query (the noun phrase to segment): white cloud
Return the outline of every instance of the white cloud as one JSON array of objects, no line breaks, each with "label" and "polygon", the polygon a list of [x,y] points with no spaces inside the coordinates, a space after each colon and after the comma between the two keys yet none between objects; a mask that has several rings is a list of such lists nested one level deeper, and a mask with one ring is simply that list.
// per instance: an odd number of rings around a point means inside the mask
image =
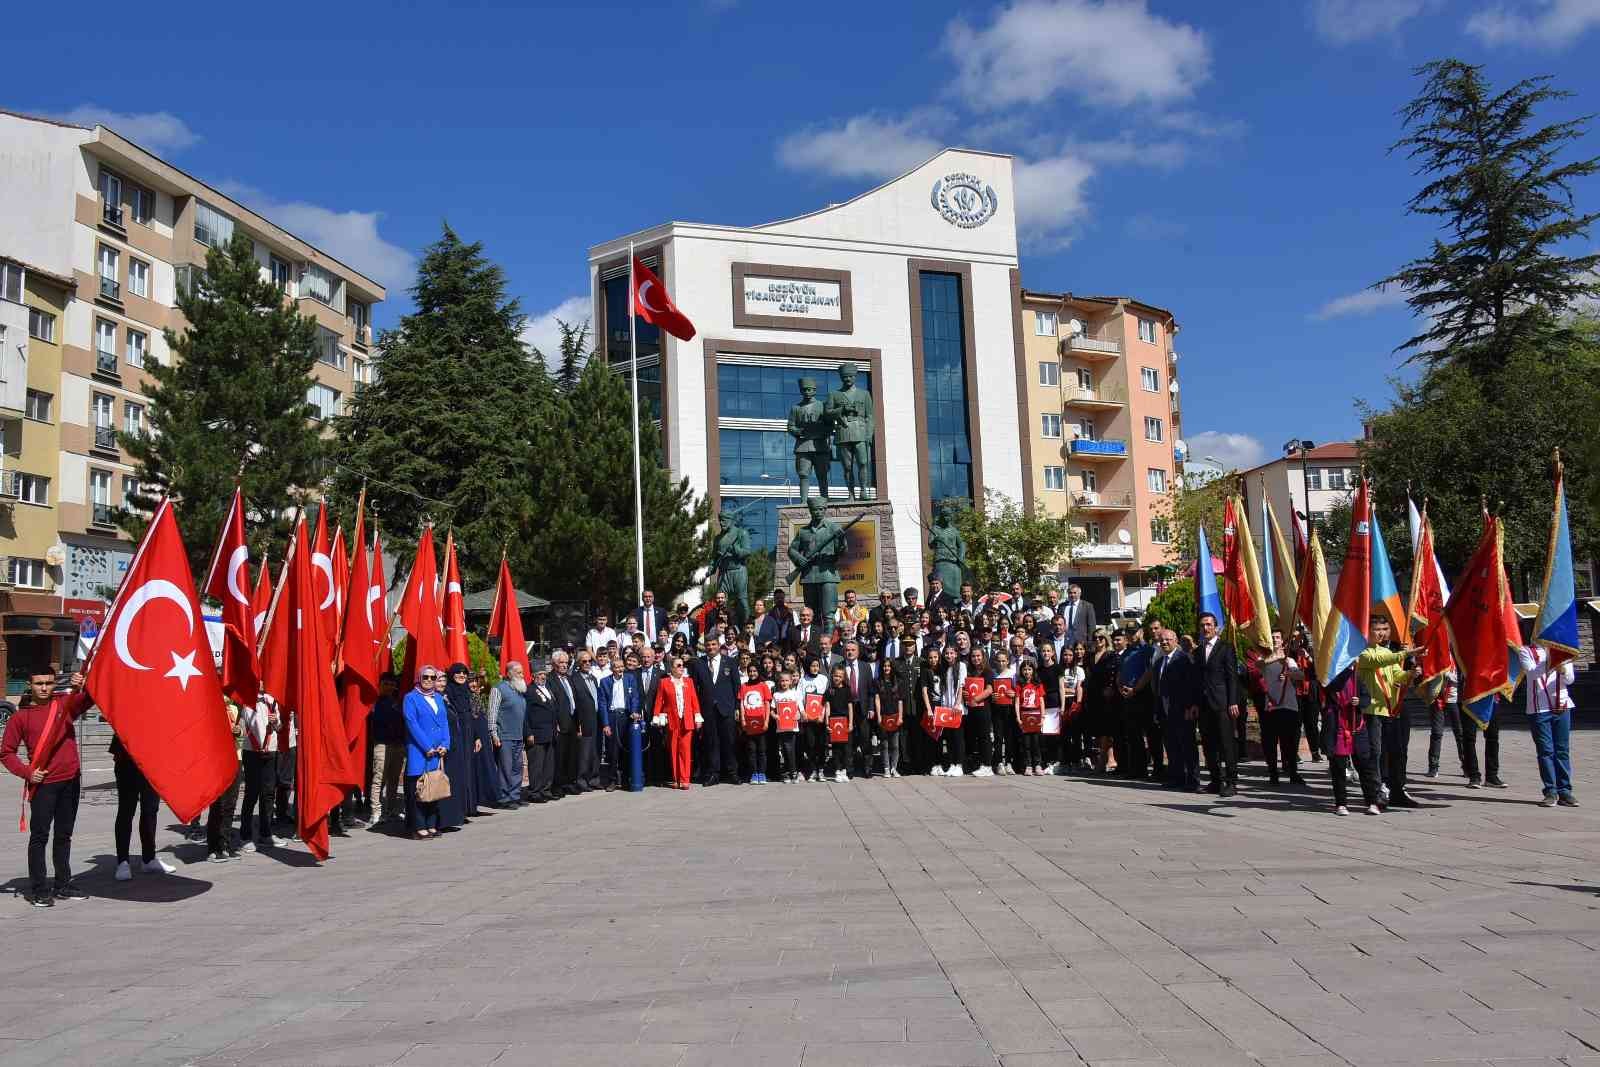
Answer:
[{"label": "white cloud", "polygon": [[1409,293],[1398,286],[1392,285],[1383,290],[1365,289],[1327,301],[1308,317],[1313,321],[1325,321],[1346,316],[1364,316],[1385,309],[1404,305]]},{"label": "white cloud", "polygon": [[1019,158],[1015,160],[1013,169],[1018,227],[1027,243],[1037,247],[1063,247],[1070,242],[1071,228],[1087,210],[1085,187],[1094,173],[1093,166],[1080,157],[1069,154],[1032,162]]},{"label": "white cloud", "polygon": [[959,17],[946,28],[944,48],[958,65],[958,88],[968,105],[980,110],[998,109],[1020,104],[1037,104],[1067,91],[1095,102],[1123,105],[1139,103],[1160,105],[1187,98],[1210,76],[1211,52],[1204,34],[1191,26],[1151,14],[1144,0],[1012,0],[988,25],[977,27]]},{"label": "white cloud", "polygon": [[1528,10],[1514,12],[1506,3],[1485,9],[1473,15],[1466,24],[1467,32],[1488,45],[1518,44],[1550,49],[1558,49],[1574,43],[1582,34],[1600,25],[1600,0],[1534,0],[1521,6]]},{"label": "white cloud", "polygon": [[559,362],[560,352],[560,331],[558,321],[571,325],[588,324],[592,319],[592,299],[587,296],[574,296],[561,301],[558,305],[528,319],[521,334],[523,343],[538,350],[544,357],[548,367],[554,371]]},{"label": "white cloud", "polygon": [[414,281],[415,258],[411,252],[384,239],[378,231],[381,212],[339,211],[301,201],[280,201],[254,187],[236,181],[227,181],[219,184],[221,191],[307,242],[391,289],[405,289]]},{"label": "white cloud", "polygon": [[52,114],[47,116],[83,126],[103,125],[150,151],[177,151],[191,146],[201,140],[182,119],[168,112],[124,113],[85,103],[66,112]]},{"label": "white cloud", "polygon": [[1405,23],[1418,16],[1434,4],[1434,0],[1312,0],[1311,11],[1313,26],[1322,38],[1336,44],[1346,44],[1393,34]]},{"label": "white cloud", "polygon": [[1205,431],[1186,438],[1188,456],[1193,459],[1215,458],[1225,469],[1245,470],[1256,466],[1265,461],[1267,453],[1265,447],[1260,440],[1248,434],[1213,431]]},{"label": "white cloud", "polygon": [[1157,115],[1154,119],[1154,124],[1160,127],[1205,138],[1235,138],[1243,135],[1249,127],[1243,120],[1214,117],[1197,111],[1181,109]]},{"label": "white cloud", "polygon": [[899,119],[871,113],[851,117],[841,125],[811,127],[785,137],[778,146],[778,162],[791,169],[847,178],[885,179],[899,175],[926,161],[943,148],[945,144],[932,133],[945,119],[938,112],[919,111]]}]

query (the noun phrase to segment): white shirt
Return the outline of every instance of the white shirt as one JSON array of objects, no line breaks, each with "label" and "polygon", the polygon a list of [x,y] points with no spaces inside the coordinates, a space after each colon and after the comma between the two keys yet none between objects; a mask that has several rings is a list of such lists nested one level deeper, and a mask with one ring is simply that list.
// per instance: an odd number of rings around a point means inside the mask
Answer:
[{"label": "white shirt", "polygon": [[653,642],[656,638],[656,622],[655,609],[653,605],[648,607],[642,607],[641,613],[642,619],[642,631],[647,642]]},{"label": "white shirt", "polygon": [[617,632],[612,628],[608,626],[603,628],[592,628],[588,631],[585,641],[586,647],[592,652],[604,649],[609,642],[617,640]]},{"label": "white shirt", "polygon": [[826,675],[820,673],[816,675],[808,675],[802,680],[800,688],[805,693],[812,693],[825,696],[829,688],[829,681]]},{"label": "white shirt", "polygon": [[1518,651],[1519,659],[1526,673],[1526,713],[1530,715],[1567,712],[1574,706],[1568,691],[1568,685],[1575,680],[1575,668],[1571,659],[1554,669],[1549,666],[1549,650],[1541,646],[1521,646]]},{"label": "white shirt", "polygon": [[611,707],[612,711],[624,711],[626,707],[626,691],[625,678],[610,675],[613,679]]}]

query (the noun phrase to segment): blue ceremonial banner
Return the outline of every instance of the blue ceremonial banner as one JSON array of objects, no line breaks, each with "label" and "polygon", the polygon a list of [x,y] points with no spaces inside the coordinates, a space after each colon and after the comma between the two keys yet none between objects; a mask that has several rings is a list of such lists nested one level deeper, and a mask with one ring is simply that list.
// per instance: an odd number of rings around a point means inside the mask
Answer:
[{"label": "blue ceremonial banner", "polygon": [[1261,522],[1263,549],[1261,569],[1265,599],[1275,615],[1281,618],[1282,610],[1279,605],[1276,584],[1276,577],[1278,562],[1275,558],[1275,551],[1268,514],[1269,506],[1265,490],[1261,494]]},{"label": "blue ceremonial banner", "polygon": [[1568,516],[1564,492],[1564,474],[1558,458],[1556,473],[1555,493],[1540,612],[1533,628],[1535,641],[1549,649],[1552,667],[1575,657],[1579,652],[1578,614]]},{"label": "blue ceremonial banner", "polygon": [[1212,564],[1212,558],[1203,524],[1198,528],[1196,570],[1197,615],[1209,613],[1215,617],[1220,628],[1226,625],[1226,617]]}]

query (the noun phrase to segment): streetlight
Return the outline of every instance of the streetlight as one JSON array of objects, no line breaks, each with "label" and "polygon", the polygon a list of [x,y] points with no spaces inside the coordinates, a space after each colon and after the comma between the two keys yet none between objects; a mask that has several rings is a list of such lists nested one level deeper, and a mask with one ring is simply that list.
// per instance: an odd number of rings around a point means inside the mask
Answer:
[{"label": "streetlight", "polygon": [[1302,470],[1302,483],[1304,506],[1304,513],[1309,527],[1311,511],[1309,504],[1309,484],[1307,464],[1307,454],[1316,444],[1308,439],[1291,439],[1282,446],[1286,459],[1298,451]]}]

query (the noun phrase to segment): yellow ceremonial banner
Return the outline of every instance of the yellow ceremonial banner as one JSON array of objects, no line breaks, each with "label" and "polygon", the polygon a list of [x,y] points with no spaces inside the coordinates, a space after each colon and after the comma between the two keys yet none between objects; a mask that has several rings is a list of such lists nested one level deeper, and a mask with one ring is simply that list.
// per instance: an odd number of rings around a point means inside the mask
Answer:
[{"label": "yellow ceremonial banner", "polygon": [[1242,498],[1235,496],[1234,501],[1235,513],[1242,528],[1238,534],[1238,543],[1243,566],[1246,595],[1251,602],[1253,618],[1239,629],[1240,636],[1248,643],[1267,650],[1272,647],[1271,631],[1262,577],[1255,551],[1253,539],[1247,523],[1243,518],[1247,513]]},{"label": "yellow ceremonial banner", "polygon": [[[865,517],[844,532],[845,548],[838,562],[839,583],[838,591],[841,602],[845,591],[853,589],[862,600],[876,596],[879,591],[878,526],[876,518]],[[803,597],[803,591],[797,575],[791,579],[790,592],[791,597]],[[794,529],[805,524],[805,519],[790,520],[789,538],[792,538]]]},{"label": "yellow ceremonial banner", "polygon": [[1293,556],[1290,552],[1269,500],[1264,507],[1268,528],[1266,535],[1270,542],[1276,595],[1278,603],[1277,621],[1279,630],[1287,636],[1293,633],[1295,607],[1298,602],[1298,577]]}]

